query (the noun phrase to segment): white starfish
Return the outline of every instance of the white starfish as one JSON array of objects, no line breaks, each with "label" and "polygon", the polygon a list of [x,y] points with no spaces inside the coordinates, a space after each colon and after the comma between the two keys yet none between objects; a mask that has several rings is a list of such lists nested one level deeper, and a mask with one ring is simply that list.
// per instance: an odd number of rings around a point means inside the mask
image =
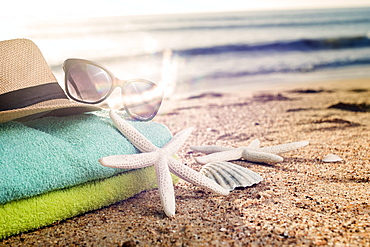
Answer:
[{"label": "white starfish", "polygon": [[221,195],[228,195],[229,191],[222,187],[214,181],[199,173],[178,161],[173,156],[184,143],[190,134],[193,128],[188,128],[178,133],[162,148],[158,148],[133,127],[111,110],[110,112],[110,116],[116,126],[125,137],[137,148],[143,153],[128,155],[115,155],[102,158],[99,161],[103,166],[127,169],[136,169],[154,165],[155,169],[160,196],[165,213],[169,217],[175,215],[175,201],[174,190],[170,173],[171,172],[177,176],[189,182]]},{"label": "white starfish", "polygon": [[309,143],[306,141],[295,142],[279,145],[268,147],[260,148],[260,142],[257,138],[246,147],[233,148],[229,147],[224,147],[215,145],[203,146],[189,146],[192,150],[204,153],[209,155],[195,158],[197,162],[202,164],[206,164],[210,162],[220,161],[224,161],[237,160],[242,158],[248,161],[262,163],[274,163],[283,161],[283,158],[277,155],[283,153],[291,151],[308,145]]}]

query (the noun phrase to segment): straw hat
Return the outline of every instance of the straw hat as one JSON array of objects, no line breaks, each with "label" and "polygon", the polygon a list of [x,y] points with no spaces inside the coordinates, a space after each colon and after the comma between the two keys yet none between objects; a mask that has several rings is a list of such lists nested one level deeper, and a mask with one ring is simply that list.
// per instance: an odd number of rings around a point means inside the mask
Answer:
[{"label": "straw hat", "polygon": [[83,112],[100,110],[100,108],[86,104],[79,103],[69,100],[65,93],[57,82],[55,77],[39,49],[31,40],[25,39],[15,39],[13,40],[0,41],[0,123],[6,122],[11,120],[24,121],[30,120],[45,115],[63,116],[68,115],[79,114]]}]

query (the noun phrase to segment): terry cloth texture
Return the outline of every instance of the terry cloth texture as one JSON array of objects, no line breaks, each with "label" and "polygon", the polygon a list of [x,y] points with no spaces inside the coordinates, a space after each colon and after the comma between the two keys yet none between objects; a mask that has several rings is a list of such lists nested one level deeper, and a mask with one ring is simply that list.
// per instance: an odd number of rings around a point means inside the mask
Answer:
[{"label": "terry cloth texture", "polygon": [[[131,154],[139,152],[116,128],[109,118],[92,114],[83,114],[66,117],[49,117],[31,121],[26,123],[10,122],[0,124],[0,239],[14,234],[33,229],[92,210],[103,207],[132,196],[144,190],[151,189],[157,186],[153,167],[129,171],[105,167],[99,164],[98,159],[105,156],[119,154]],[[140,132],[160,148],[171,139],[172,135],[165,126],[154,122],[129,122]]]},{"label": "terry cloth texture", "polygon": [[[120,154],[131,154],[139,152],[114,126],[110,119],[92,114],[83,114],[66,117],[47,117],[25,123],[9,122],[0,124],[0,204],[13,200],[29,197],[50,191],[76,185],[97,179],[106,178],[124,171],[124,170],[101,166],[98,159],[106,156]],[[129,122],[140,132],[160,148],[171,139],[171,135],[166,126],[153,122]]]},{"label": "terry cloth texture", "polygon": [[[16,234],[45,226],[89,211],[98,209],[133,196],[142,191],[157,188],[155,173],[153,167],[148,167],[143,169],[131,170],[114,176],[109,178],[96,180],[72,187],[53,191],[32,197],[9,202],[0,206],[0,239]],[[178,181],[178,177],[172,176],[174,183]]]}]

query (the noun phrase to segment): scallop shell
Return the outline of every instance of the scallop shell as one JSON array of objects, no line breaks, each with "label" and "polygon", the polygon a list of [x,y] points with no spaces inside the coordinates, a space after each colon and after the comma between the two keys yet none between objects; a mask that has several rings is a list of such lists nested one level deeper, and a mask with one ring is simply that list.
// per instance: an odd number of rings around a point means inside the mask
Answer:
[{"label": "scallop shell", "polygon": [[338,156],[334,154],[329,154],[323,158],[322,161],[325,162],[339,162],[344,160]]},{"label": "scallop shell", "polygon": [[215,181],[224,188],[231,191],[238,187],[246,187],[251,186],[258,183],[264,179],[258,174],[248,169],[235,164],[230,162],[211,162],[202,167],[200,173],[211,179]]}]

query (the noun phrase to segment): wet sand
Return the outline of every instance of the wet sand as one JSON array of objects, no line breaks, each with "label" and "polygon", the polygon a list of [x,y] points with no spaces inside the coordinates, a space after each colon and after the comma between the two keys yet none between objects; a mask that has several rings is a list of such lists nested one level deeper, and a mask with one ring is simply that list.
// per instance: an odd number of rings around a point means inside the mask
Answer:
[{"label": "wet sand", "polygon": [[[259,138],[263,147],[297,141],[310,141],[309,146],[283,154],[284,161],[274,165],[258,164],[242,161],[233,161],[258,173],[265,179],[260,183],[248,188],[236,189],[227,196],[218,196],[181,180],[175,187],[177,209],[175,217],[167,218],[163,212],[157,190],[142,192],[134,197],[102,209],[87,213],[37,230],[0,240],[0,246],[20,246],[35,245],[72,246],[76,245],[99,246],[283,246],[291,245],[316,246],[370,246],[370,79],[353,79],[333,82],[302,84],[289,88],[282,86],[274,89],[223,94],[205,94],[197,97],[164,103],[171,107],[154,120],[168,126],[171,132],[175,133],[187,127],[195,127],[194,131],[178,155],[183,162],[199,172],[201,165],[196,164],[193,157],[202,155],[189,150],[189,145],[218,145],[236,147],[248,145],[254,139]],[[323,163],[322,158],[331,153],[340,156],[344,161],[333,163]]]}]

